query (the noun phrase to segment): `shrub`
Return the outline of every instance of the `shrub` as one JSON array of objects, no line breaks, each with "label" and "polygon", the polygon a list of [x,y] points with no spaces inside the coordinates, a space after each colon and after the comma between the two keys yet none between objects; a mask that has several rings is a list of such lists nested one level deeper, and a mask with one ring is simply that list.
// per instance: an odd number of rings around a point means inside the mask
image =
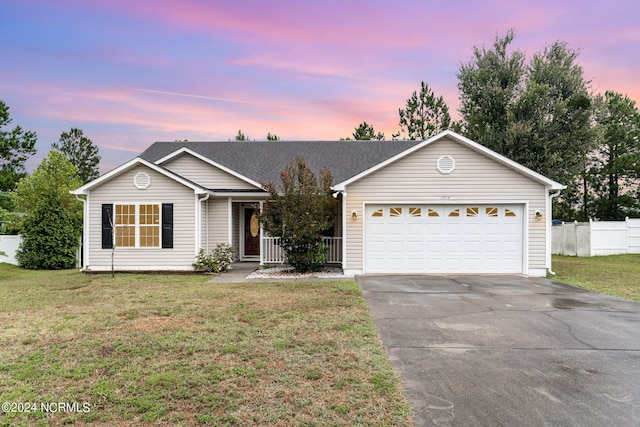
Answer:
[{"label": "shrub", "polygon": [[226,271],[233,261],[235,257],[235,250],[230,244],[220,243],[208,255],[201,247],[195,261],[192,265],[196,271],[217,273]]},{"label": "shrub", "polygon": [[30,269],[46,269],[53,270],[73,268],[76,263],[76,251],[79,244],[80,234],[75,226],[72,216],[62,205],[59,197],[54,193],[47,199],[38,201],[34,211],[29,215],[25,217],[22,230],[22,241],[16,253],[16,258],[21,266]]},{"label": "shrub", "polygon": [[[294,270],[300,272],[315,272],[320,271],[326,266],[325,255],[325,246],[322,240],[314,240],[306,242],[297,242],[293,239],[283,239],[285,241],[283,246],[287,255],[287,262],[294,267]],[[287,246],[287,240],[289,244]]]},{"label": "shrub", "polygon": [[298,272],[319,271],[326,265],[325,256],[325,248],[322,241],[324,233],[329,232],[333,226],[333,209],[335,205],[335,201],[331,194],[332,177],[329,171],[325,169],[320,170],[317,177],[302,158],[298,158],[288,164],[280,174],[281,184],[278,188],[272,183],[265,184],[265,188],[271,195],[270,200],[264,203],[260,217],[263,227],[270,235],[281,237],[281,245],[285,252],[288,263]]}]

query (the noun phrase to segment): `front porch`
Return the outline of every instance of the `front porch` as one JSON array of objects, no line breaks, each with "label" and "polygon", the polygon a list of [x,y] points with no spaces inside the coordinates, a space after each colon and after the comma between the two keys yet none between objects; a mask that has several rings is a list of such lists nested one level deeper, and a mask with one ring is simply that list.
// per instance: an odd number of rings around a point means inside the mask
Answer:
[{"label": "front porch", "polygon": [[[270,264],[282,264],[286,263],[284,251],[280,244],[280,237],[269,236],[262,228],[257,217],[256,212],[265,200],[259,198],[247,197],[243,195],[236,195],[225,197],[212,197],[203,204],[202,223],[202,239],[199,247],[203,247],[207,251],[212,250],[219,241],[231,244],[235,250],[238,261],[257,262],[261,265]],[[326,248],[326,260],[328,264],[341,265],[343,260],[342,218],[341,199],[336,204],[336,217],[332,235],[322,238]]]}]

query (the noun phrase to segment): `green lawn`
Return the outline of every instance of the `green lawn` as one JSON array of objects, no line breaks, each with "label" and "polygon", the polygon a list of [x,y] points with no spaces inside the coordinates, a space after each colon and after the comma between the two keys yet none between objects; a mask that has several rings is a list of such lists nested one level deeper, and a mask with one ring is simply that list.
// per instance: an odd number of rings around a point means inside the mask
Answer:
[{"label": "green lawn", "polygon": [[[206,283],[208,276],[188,275],[102,275],[84,275],[75,271],[33,272],[0,263],[0,401],[17,403],[35,404],[35,413],[0,412],[0,425],[158,425],[385,426],[412,426],[411,411],[400,390],[399,381],[387,358],[358,286],[352,281],[226,285]],[[71,411],[42,412],[40,408],[57,402],[68,403]]]},{"label": "green lawn", "polygon": [[616,296],[640,302],[640,254],[621,255],[590,257],[583,257],[553,256],[553,269],[557,274],[551,278],[557,281]]}]

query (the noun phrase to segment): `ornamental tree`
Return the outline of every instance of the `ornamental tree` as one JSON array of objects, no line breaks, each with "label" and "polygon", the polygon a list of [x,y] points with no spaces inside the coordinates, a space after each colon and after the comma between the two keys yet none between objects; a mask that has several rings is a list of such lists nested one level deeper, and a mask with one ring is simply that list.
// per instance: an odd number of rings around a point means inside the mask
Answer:
[{"label": "ornamental tree", "polygon": [[333,179],[328,169],[321,169],[317,177],[302,158],[297,158],[288,164],[280,174],[281,182],[278,187],[272,183],[265,184],[264,188],[271,194],[270,200],[265,202],[259,216],[265,231],[273,236],[279,236],[289,264],[298,272],[319,271],[326,265],[325,256],[325,249],[322,238],[333,226],[333,209],[335,205],[335,200],[331,195],[330,187]]}]

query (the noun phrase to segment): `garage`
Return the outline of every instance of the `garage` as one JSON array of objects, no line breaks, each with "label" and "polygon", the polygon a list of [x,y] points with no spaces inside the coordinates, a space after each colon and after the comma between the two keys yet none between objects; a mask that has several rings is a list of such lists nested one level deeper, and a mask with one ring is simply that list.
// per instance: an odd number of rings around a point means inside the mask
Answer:
[{"label": "garage", "polygon": [[364,257],[365,273],[523,273],[524,217],[524,206],[520,204],[476,204],[454,205],[408,204],[372,204],[365,207]]}]

